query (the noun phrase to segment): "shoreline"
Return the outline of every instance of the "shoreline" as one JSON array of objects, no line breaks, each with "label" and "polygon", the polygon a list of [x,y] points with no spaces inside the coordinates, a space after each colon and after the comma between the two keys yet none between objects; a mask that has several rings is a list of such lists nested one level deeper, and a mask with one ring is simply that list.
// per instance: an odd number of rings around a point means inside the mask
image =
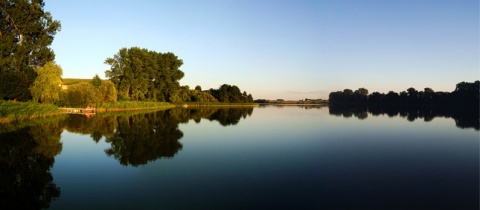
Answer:
[{"label": "shoreline", "polygon": [[[31,102],[24,102],[2,101],[0,99],[0,125],[4,124],[25,122],[25,121],[49,118],[60,116],[66,114],[73,114],[69,112],[61,111],[63,109],[80,109],[82,108],[68,107],[60,107],[49,104],[43,104]],[[94,113],[117,112],[126,111],[149,110],[166,110],[178,107],[188,108],[209,107],[258,107],[259,103],[241,103],[237,104],[233,103],[187,103],[175,104],[164,102],[143,102],[121,101],[123,102],[118,102],[102,104],[98,104],[95,109]]]}]

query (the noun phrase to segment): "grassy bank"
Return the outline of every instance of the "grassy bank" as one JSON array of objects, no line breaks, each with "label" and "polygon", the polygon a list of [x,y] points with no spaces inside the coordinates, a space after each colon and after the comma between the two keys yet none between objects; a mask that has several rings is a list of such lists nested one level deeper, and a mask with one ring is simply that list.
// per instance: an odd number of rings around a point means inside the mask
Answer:
[{"label": "grassy bank", "polygon": [[97,104],[95,105],[97,112],[115,111],[132,110],[154,109],[163,109],[175,107],[173,104],[165,102],[152,102],[132,101],[119,101],[121,102],[107,103]]},{"label": "grassy bank", "polygon": [[32,119],[49,117],[56,116],[61,114],[58,109],[58,107],[54,105],[34,103],[35,102],[18,102],[4,101],[0,101],[0,123],[18,122]]},{"label": "grassy bank", "polygon": [[[62,113],[57,106],[49,104],[43,104],[31,102],[22,102],[0,101],[0,123],[16,123],[33,119],[43,118],[61,115]],[[187,105],[187,107],[212,107],[219,106],[226,107],[247,106],[254,107],[259,105],[255,103],[183,103],[175,105],[175,104],[164,102],[153,102],[131,101],[119,101],[121,102],[108,103],[94,104],[97,112],[121,111],[136,110],[159,109],[168,109],[177,106],[182,106]]]}]

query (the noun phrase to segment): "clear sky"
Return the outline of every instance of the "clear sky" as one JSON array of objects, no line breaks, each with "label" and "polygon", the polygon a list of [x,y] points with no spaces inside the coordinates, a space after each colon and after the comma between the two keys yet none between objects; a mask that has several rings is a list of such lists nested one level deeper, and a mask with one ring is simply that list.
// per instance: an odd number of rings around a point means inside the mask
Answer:
[{"label": "clear sky", "polygon": [[403,91],[410,87],[420,90],[428,86],[436,91],[453,91],[457,83],[463,81],[471,82],[480,79],[479,0],[364,0],[360,1],[326,0],[309,1],[305,0],[154,0],[94,0],[72,1],[46,0],[45,10],[51,12],[53,18],[61,22],[63,28],[55,37],[52,47],[56,54],[56,62],[63,67],[63,78],[92,78],[96,74],[103,78],[109,66],[103,63],[106,58],[111,57],[123,47],[139,47],[160,52],[172,52],[185,62],[181,69],[186,76],[179,82],[192,88],[199,84],[203,89],[216,88],[223,84],[237,85],[241,90],[252,94],[255,99],[289,99],[320,98],[327,99],[330,92],[347,88],[355,90],[362,87],[374,92]]}]

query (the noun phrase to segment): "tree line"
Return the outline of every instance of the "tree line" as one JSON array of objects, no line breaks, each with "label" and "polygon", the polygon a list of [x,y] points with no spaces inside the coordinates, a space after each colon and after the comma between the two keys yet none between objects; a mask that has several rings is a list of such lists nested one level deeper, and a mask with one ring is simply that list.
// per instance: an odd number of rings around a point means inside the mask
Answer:
[{"label": "tree line", "polygon": [[479,102],[480,82],[478,80],[474,82],[461,82],[457,84],[455,90],[451,92],[436,92],[432,89],[427,87],[423,91],[419,91],[412,87],[398,93],[390,90],[387,94],[375,92],[368,94],[368,90],[364,88],[360,88],[354,91],[350,89],[346,89],[342,91],[331,92],[329,95],[329,102],[333,104],[343,103],[364,104],[409,104],[413,105],[426,104],[456,104],[478,106]]},{"label": "tree line", "polygon": [[30,1],[26,0],[1,0],[0,5],[0,100],[32,101],[63,106],[72,106],[119,101],[153,101],[179,103],[186,102],[203,102],[248,103],[253,102],[253,97],[245,92],[241,92],[237,86],[224,84],[217,89],[212,89],[204,91],[197,87],[192,90],[187,86],[180,86],[179,82],[185,75],[180,69],[184,62],[171,52],[161,53],[138,47],[122,48],[112,57],[105,60],[105,64],[111,67],[104,73],[108,81],[101,81],[97,74],[91,83],[86,82],[70,86],[63,91],[61,78],[63,71],[59,65],[55,63],[55,54],[50,47],[56,34],[61,28],[59,20],[53,20],[49,12],[45,12],[43,0]]},{"label": "tree line", "polygon": [[118,96],[119,100],[138,100],[170,102],[176,103],[189,102],[212,102],[235,103],[252,103],[253,99],[252,95],[245,92],[242,93],[238,87],[234,85],[223,84],[217,89],[210,89],[203,92],[201,87],[197,85],[193,90],[188,86],[180,86],[179,81],[185,74],[179,69],[184,62],[171,52],[161,53],[142,48],[133,47],[131,48],[123,48],[111,58],[106,59],[105,64],[110,65],[110,69],[105,72],[106,77],[113,82],[118,92]]}]

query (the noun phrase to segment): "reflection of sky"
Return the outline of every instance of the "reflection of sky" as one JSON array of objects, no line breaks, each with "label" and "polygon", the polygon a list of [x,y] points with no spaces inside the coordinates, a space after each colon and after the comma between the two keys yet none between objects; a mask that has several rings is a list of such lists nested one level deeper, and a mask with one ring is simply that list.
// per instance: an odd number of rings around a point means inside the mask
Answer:
[{"label": "reflection of sky", "polygon": [[[321,202],[328,206],[349,197],[351,203],[360,202],[373,202],[372,198],[388,201],[394,199],[388,196],[397,196],[407,202],[414,202],[415,196],[427,200],[439,200],[448,203],[450,193],[465,193],[472,196],[472,186],[478,190],[478,164],[479,132],[472,129],[458,129],[452,119],[436,118],[429,123],[419,119],[409,123],[406,118],[370,115],[364,120],[331,116],[327,108],[306,110],[296,107],[268,108],[254,108],[252,116],[240,120],[237,125],[224,127],[217,122],[204,119],[199,123],[192,121],[178,126],[184,134],[180,141],[184,147],[171,159],[162,159],[137,168],[121,166],[113,157],[107,157],[104,150],[110,146],[102,140],[97,144],[89,137],[66,132],[62,133],[63,151],[58,155],[52,172],[55,182],[62,190],[61,197],[51,205],[55,209],[74,204],[80,208],[96,207],[147,208],[191,208],[197,206],[217,208],[227,208],[233,206],[248,208],[255,206],[266,207],[282,204],[286,207],[294,207],[296,202],[317,206]],[[326,197],[330,200],[321,200]]]}]

